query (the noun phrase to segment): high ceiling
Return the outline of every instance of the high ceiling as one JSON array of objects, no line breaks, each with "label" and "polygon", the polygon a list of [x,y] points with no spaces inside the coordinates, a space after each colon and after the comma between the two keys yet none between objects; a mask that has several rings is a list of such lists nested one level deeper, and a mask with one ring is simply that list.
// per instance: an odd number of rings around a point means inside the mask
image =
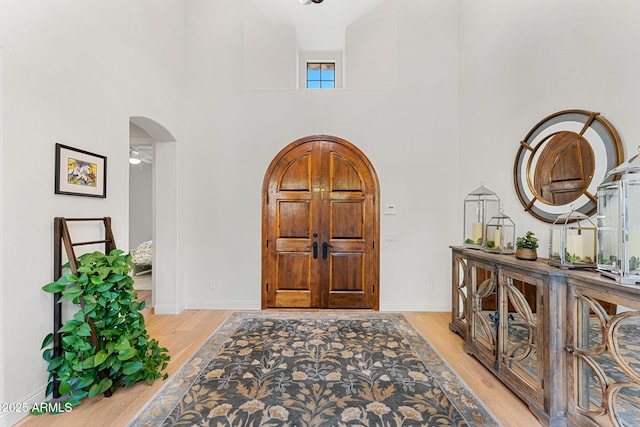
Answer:
[{"label": "high ceiling", "polygon": [[343,49],[345,31],[348,25],[381,3],[384,0],[325,0],[321,3],[302,4],[300,0],[251,0],[259,10],[273,22],[279,24],[287,24],[295,26],[298,40],[298,45],[301,51],[334,51]]},{"label": "high ceiling", "polygon": [[[341,51],[344,47],[344,43],[346,28],[352,23],[380,4],[384,0],[324,0],[320,3],[313,3],[303,4],[304,0],[251,0],[255,5],[273,24],[293,26],[296,30],[298,44],[300,51],[306,52],[321,51]],[[130,147],[149,163],[153,160],[153,138],[137,125],[131,123],[130,130]]]}]

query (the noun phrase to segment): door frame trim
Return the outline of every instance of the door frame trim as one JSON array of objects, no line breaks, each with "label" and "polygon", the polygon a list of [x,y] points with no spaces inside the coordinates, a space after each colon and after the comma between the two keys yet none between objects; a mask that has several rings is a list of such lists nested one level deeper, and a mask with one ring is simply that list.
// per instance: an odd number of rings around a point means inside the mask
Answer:
[{"label": "door frame trim", "polygon": [[263,179],[262,194],[262,206],[261,265],[261,309],[267,309],[267,273],[266,264],[268,260],[267,251],[268,229],[268,189],[271,178],[278,164],[291,150],[301,145],[316,141],[327,141],[339,144],[350,150],[359,157],[366,168],[373,183],[374,208],[373,213],[374,255],[373,260],[375,264],[373,268],[374,272],[373,309],[377,311],[380,306],[380,189],[378,177],[372,163],[361,150],[349,141],[335,136],[319,134],[307,136],[296,140],[286,146],[273,158],[266,171]]}]

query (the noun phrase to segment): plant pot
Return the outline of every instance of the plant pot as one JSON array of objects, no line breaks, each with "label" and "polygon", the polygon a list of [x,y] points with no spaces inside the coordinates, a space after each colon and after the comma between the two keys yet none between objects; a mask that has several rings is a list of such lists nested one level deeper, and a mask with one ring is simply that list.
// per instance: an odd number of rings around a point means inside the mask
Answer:
[{"label": "plant pot", "polygon": [[516,258],[524,260],[536,260],[537,258],[537,254],[536,250],[532,249],[524,248],[517,248],[515,254]]}]

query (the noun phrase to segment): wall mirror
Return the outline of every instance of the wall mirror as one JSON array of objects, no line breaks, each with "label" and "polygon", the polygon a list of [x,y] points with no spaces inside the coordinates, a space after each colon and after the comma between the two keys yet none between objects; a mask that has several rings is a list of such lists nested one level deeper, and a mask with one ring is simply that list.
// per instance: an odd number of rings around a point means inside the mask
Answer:
[{"label": "wall mirror", "polygon": [[547,117],[537,123],[520,143],[514,166],[514,183],[518,197],[525,210],[542,221],[553,223],[559,215],[571,211],[571,204],[578,211],[591,217],[596,211],[596,189],[605,179],[607,172],[622,162],[624,155],[620,138],[614,126],[598,113],[581,110],[563,110]]}]

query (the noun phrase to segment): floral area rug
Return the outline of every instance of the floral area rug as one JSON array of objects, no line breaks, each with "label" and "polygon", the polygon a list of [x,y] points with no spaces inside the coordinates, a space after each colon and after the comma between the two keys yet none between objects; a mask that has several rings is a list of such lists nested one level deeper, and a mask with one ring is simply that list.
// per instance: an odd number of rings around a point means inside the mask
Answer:
[{"label": "floral area rug", "polygon": [[248,312],[232,314],[208,340],[189,362],[185,364],[135,417],[128,426],[259,426],[282,427],[325,426],[499,426],[494,418],[427,342],[400,313],[335,313]]}]

